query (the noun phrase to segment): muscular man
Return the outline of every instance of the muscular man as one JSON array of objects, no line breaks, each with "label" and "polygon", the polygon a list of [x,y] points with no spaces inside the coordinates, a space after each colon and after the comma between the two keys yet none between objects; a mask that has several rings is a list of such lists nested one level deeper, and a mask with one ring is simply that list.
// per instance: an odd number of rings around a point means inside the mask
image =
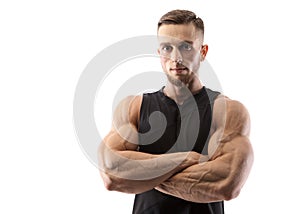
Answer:
[{"label": "muscular man", "polygon": [[112,128],[99,147],[99,165],[102,178],[107,189],[123,192],[136,194],[132,213],[201,213],[220,214],[224,213],[223,201],[237,197],[249,174],[253,160],[253,153],[249,138],[250,122],[248,112],[240,102],[232,100],[204,86],[199,79],[197,72],[208,51],[208,46],[203,44],[204,30],[203,21],[192,12],[184,10],[173,10],[162,16],[158,24],[159,53],[163,70],[167,76],[168,81],[162,89],[156,92],[126,98],[118,106],[114,115]]}]

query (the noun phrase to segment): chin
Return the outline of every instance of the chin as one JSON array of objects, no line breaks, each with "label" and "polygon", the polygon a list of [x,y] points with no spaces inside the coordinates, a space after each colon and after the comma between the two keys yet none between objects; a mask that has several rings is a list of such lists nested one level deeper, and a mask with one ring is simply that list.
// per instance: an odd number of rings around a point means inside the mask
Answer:
[{"label": "chin", "polygon": [[167,75],[168,81],[173,85],[174,85],[178,87],[184,87],[185,85],[183,81],[179,78],[177,76],[177,78],[172,76],[168,74]]}]

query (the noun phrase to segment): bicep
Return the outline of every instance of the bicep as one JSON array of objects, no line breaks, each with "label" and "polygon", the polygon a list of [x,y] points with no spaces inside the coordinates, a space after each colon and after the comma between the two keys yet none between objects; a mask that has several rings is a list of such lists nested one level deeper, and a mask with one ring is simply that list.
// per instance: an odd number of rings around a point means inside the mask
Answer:
[{"label": "bicep", "polygon": [[249,114],[245,107],[240,102],[227,99],[225,99],[225,108],[220,108],[220,103],[218,103],[214,119],[217,129],[210,138],[208,149],[212,166],[221,171],[220,166],[227,170],[226,179],[224,179],[225,186],[233,185],[236,187],[241,187],[247,178],[252,166],[253,158],[253,152],[249,137],[250,131],[250,119]]},{"label": "bicep", "polygon": [[248,112],[244,105],[241,103],[222,96],[215,101],[212,119],[212,125],[211,136],[209,141],[208,150],[210,159],[214,154],[221,143],[230,142],[235,138],[240,136],[248,138],[250,134],[250,117]]},{"label": "bicep", "polygon": [[120,102],[115,111],[113,117],[112,126],[110,131],[103,141],[104,144],[111,149],[116,151],[133,150],[137,150],[138,146],[138,128],[139,114],[142,98],[141,96],[129,96]]},{"label": "bicep", "polygon": [[[138,146],[136,143],[132,143],[127,141],[125,137],[121,135],[124,135],[124,131],[123,134],[117,133],[119,132],[115,130],[111,130],[103,140],[100,144],[101,145],[106,147],[113,151],[117,151],[134,150],[132,151],[137,150]],[[131,138],[133,138],[133,137],[129,137]]]}]

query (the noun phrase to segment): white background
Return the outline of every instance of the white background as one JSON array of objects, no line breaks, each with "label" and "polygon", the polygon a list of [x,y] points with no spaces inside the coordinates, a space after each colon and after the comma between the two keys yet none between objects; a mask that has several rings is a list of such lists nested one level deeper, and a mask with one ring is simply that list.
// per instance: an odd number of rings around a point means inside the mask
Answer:
[{"label": "white background", "polygon": [[255,153],[255,162],[250,176],[239,197],[225,204],[226,213],[232,214],[249,213],[297,213],[300,176],[296,174],[298,170],[299,128],[299,104],[297,103],[299,87],[297,75],[300,71],[299,60],[299,23],[300,17],[296,0],[276,1],[240,1],[236,0],[222,1],[113,1],[12,1],[0,2],[0,146],[0,213],[131,213],[133,195],[105,191],[97,170],[82,153],[74,131],[72,113],[72,103],[76,85],[81,73],[89,61],[104,48],[123,39],[140,35],[155,34],[157,20],[166,12],[173,9],[191,9],[204,19],[206,27],[205,40],[210,47],[207,59],[214,68],[222,84],[224,93],[233,99],[239,100],[247,106],[252,120],[252,131],[251,138]]}]

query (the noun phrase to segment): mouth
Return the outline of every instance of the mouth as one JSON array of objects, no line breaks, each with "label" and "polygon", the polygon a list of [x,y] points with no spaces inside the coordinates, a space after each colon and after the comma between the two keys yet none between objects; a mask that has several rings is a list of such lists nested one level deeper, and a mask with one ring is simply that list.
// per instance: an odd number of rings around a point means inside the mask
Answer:
[{"label": "mouth", "polygon": [[175,74],[182,74],[188,72],[188,69],[185,67],[177,67],[173,68],[170,68],[170,71]]}]

